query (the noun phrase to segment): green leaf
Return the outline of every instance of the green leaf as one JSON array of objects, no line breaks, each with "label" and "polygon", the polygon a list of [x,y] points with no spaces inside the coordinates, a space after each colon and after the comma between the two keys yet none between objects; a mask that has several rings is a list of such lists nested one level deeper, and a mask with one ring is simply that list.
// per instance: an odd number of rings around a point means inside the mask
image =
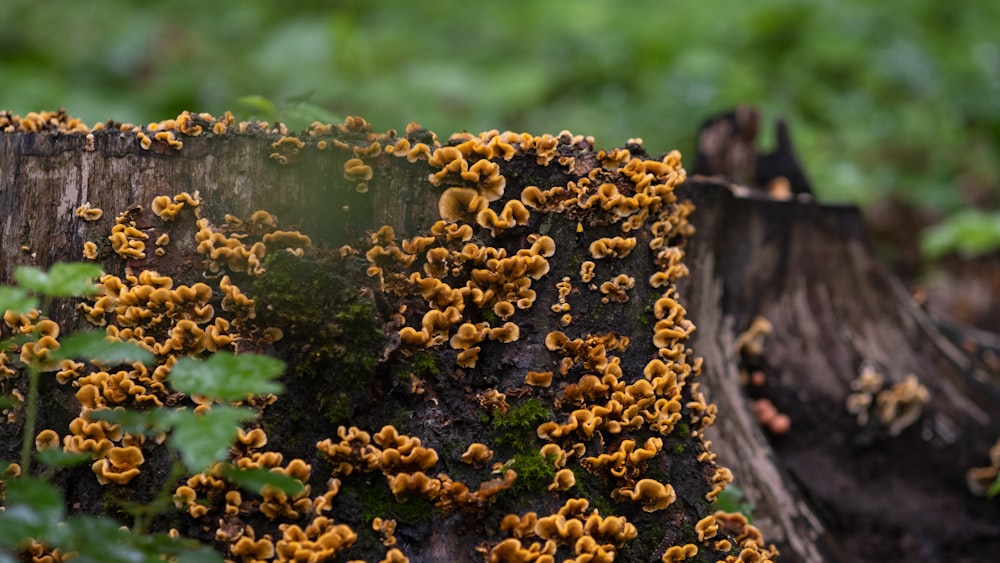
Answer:
[{"label": "green leaf", "polygon": [[187,563],[222,563],[223,559],[218,553],[194,540],[183,538],[173,538],[165,534],[146,534],[135,538],[135,542],[145,553],[155,556],[157,561],[164,560],[158,555],[178,555],[180,561]]},{"label": "green leaf", "polygon": [[5,510],[0,513],[0,547],[16,547],[26,538],[32,537],[49,539],[56,538],[60,533],[58,525],[65,517],[61,491],[42,479],[23,476],[5,480]]},{"label": "green leaf", "polygon": [[250,113],[259,113],[261,118],[268,119],[275,115],[276,109],[274,103],[264,96],[258,95],[250,95],[237,98],[236,102]]},{"label": "green leaf", "polygon": [[230,465],[223,471],[226,478],[249,492],[259,494],[264,487],[269,487],[280,490],[289,495],[295,495],[302,491],[305,486],[298,479],[265,469],[256,468],[250,469],[238,469]]},{"label": "green leaf", "polygon": [[285,124],[290,130],[297,131],[303,130],[314,122],[320,122],[325,124],[342,122],[342,118],[320,106],[306,102],[295,102],[281,108],[278,115],[278,119]]},{"label": "green leaf", "polygon": [[37,453],[37,459],[44,464],[53,467],[67,467],[81,464],[92,460],[92,456],[88,453],[76,453],[64,451],[61,447],[54,447],[41,450]]},{"label": "green leaf", "polygon": [[258,395],[283,392],[283,386],[270,380],[280,376],[284,368],[284,363],[277,359],[259,355],[235,355],[225,352],[217,352],[204,362],[188,357],[180,359],[171,370],[169,375],[170,383],[176,390],[190,394],[210,397],[223,400],[243,400],[252,395]]},{"label": "green leaf", "polygon": [[167,431],[172,427],[175,411],[167,410],[136,411],[128,410],[96,410],[90,411],[89,416],[94,420],[102,420],[121,425],[124,432],[139,434],[149,434],[161,431]]},{"label": "green leaf", "polygon": [[747,517],[748,522],[752,523],[752,518],[751,514],[754,508],[754,504],[746,500],[744,491],[740,488],[730,483],[718,496],[715,503],[715,509],[730,512],[737,512],[742,514]]},{"label": "green leaf", "polygon": [[53,265],[47,273],[37,268],[26,266],[20,266],[15,269],[14,276],[21,287],[49,297],[78,297],[93,294],[99,290],[92,280],[102,274],[101,268],[97,264],[78,262],[61,262]]},{"label": "green leaf", "polygon": [[225,459],[228,449],[237,437],[237,429],[240,422],[255,418],[255,413],[248,409],[214,405],[207,413],[197,414],[192,411],[173,411],[173,430],[169,438],[171,445],[181,453],[181,457],[188,469],[194,472],[204,471],[216,462]]},{"label": "green leaf", "polygon": [[28,294],[24,289],[17,287],[0,287],[0,312],[9,310],[19,314],[25,314],[33,309],[37,309],[39,305],[38,299]]},{"label": "green leaf", "polygon": [[6,394],[0,396],[0,409],[7,409],[13,407],[19,407],[24,404],[22,400],[15,399],[12,395]]},{"label": "green leaf", "polygon": [[125,342],[108,338],[103,331],[87,331],[78,333],[60,340],[60,347],[54,354],[55,359],[64,359],[71,358],[94,361],[107,365],[131,364],[138,361],[147,364],[152,364],[155,359],[152,353],[133,342]]},{"label": "green leaf", "polygon": [[155,561],[151,554],[148,556],[135,545],[136,537],[126,530],[120,529],[120,524],[107,518],[84,515],[72,516],[65,524],[66,538],[54,546],[76,553],[73,560],[83,563],[143,563]]},{"label": "green leaf", "polygon": [[993,498],[1000,494],[1000,473],[998,473],[994,481],[988,489],[987,492],[987,497]]}]

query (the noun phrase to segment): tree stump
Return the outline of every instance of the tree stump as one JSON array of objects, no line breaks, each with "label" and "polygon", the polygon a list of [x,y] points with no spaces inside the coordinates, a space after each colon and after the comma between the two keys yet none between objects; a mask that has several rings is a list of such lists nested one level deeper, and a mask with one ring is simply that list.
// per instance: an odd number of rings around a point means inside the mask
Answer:
[{"label": "tree stump", "polygon": [[[274,128],[191,115],[153,129],[110,126],[91,133],[71,131],[65,116],[0,135],[1,282],[10,282],[14,267],[81,259],[88,240],[106,272],[127,289],[142,285],[138,274],[148,270],[173,279],[173,287],[203,282],[212,288],[211,303],[232,338],[222,348],[273,355],[287,361],[286,393],[260,409],[267,445],[244,443],[230,453],[235,458],[280,451],[279,469],[300,458],[309,464],[309,503],[272,503],[251,493],[227,514],[224,500],[212,497],[205,515],[183,503],[154,524],[212,544],[229,559],[240,560],[240,538],[268,536],[281,552],[282,524],[305,528],[324,512],[351,540],[337,546],[337,558],[379,560],[397,549],[411,561],[535,559],[554,550],[557,560],[600,551],[628,561],[659,560],[669,548],[698,547],[696,560],[717,561],[778,546],[781,561],[971,560],[1000,551],[996,504],[966,491],[966,470],[990,464],[986,452],[998,436],[996,374],[942,333],[890,276],[871,250],[856,209],[746,195],[717,180],[684,179],[674,155],[648,156],[640,144],[600,152],[583,136],[457,135],[445,141],[414,125],[404,133],[376,134],[359,118],[294,136]],[[164,474],[170,451],[147,441],[144,471],[129,485],[101,485],[87,465],[56,475],[75,511],[119,515],[123,500],[149,501],[156,490],[180,487]],[[67,300],[57,302],[50,315],[68,332],[104,320],[116,335],[141,325],[164,363],[180,320],[166,316],[155,326],[127,311],[102,313]],[[63,384],[47,378],[40,425],[70,439],[72,419],[82,416],[73,381],[99,370],[89,365]],[[729,476],[727,466],[750,502],[762,543],[738,523],[723,523],[716,535],[702,531]],[[766,398],[792,422],[789,431],[773,436],[759,426],[749,402]],[[912,372],[927,395],[910,424],[897,423],[909,403],[891,400]],[[846,406],[864,365],[884,376],[866,408]],[[0,459],[16,460],[21,426],[16,414],[0,430]],[[748,350],[740,334],[760,315],[773,327],[760,350]],[[474,441],[495,452],[489,462],[466,451]],[[672,366],[675,388],[653,374],[660,364]],[[74,212],[87,204],[105,212],[96,222]],[[448,322],[433,314],[461,301],[463,308]],[[239,292],[255,300],[254,315],[234,304]],[[354,443],[354,454],[332,454],[337,443]],[[380,452],[380,462],[362,463],[361,451]],[[150,408],[131,399],[100,405]],[[6,393],[24,384],[13,377],[2,382]],[[405,463],[384,452],[406,447]]]}]

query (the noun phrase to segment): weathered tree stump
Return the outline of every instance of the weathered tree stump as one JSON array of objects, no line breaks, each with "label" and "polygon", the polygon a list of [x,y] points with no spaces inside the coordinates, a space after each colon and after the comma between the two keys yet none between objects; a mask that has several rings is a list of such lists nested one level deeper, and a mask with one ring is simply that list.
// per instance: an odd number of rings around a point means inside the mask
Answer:
[{"label": "weathered tree stump", "polygon": [[[557,550],[559,560],[585,553],[576,538],[525,524],[525,514],[554,515],[570,498],[586,498],[602,517],[620,516],[636,527],[635,538],[599,536],[624,561],[656,560],[671,546],[697,545],[697,560],[714,561],[776,543],[783,561],[974,560],[1000,552],[996,503],[968,493],[964,477],[970,467],[989,465],[987,451],[1000,432],[996,375],[948,339],[908,297],[873,254],[856,209],[744,195],[721,182],[695,178],[673,192],[679,177],[670,156],[647,156],[640,145],[600,153],[581,137],[456,136],[460,157],[434,159],[435,138],[419,127],[397,135],[375,135],[361,120],[299,136],[303,146],[276,133],[202,117],[203,135],[174,134],[180,150],[150,131],[108,129],[92,133],[18,132],[0,135],[0,282],[9,282],[14,266],[80,259],[89,240],[106,272],[122,279],[149,269],[183,284],[208,283],[217,314],[233,321],[231,349],[269,353],[288,361],[287,392],[262,411],[269,449],[310,463],[313,494],[322,494],[331,475],[342,481],[327,515],[358,536],[337,558],[378,560],[389,551],[371,525],[374,517],[397,520],[396,547],[412,561],[501,559],[501,551]],[[156,523],[213,544],[230,558],[246,524],[279,543],[279,523],[307,526],[317,514],[314,508],[269,518],[258,511],[260,500],[246,493],[250,503],[227,517],[219,500],[201,518],[170,512]],[[344,469],[315,445],[354,426],[375,436],[386,423],[436,451],[436,463]],[[118,500],[145,499],[165,485],[166,448],[146,443],[144,471],[129,485],[99,485],[89,466],[58,474],[76,511],[116,513]],[[726,476],[711,459],[713,453],[756,507],[752,515],[767,544],[738,546],[737,529],[699,540],[695,525],[716,509],[706,498]],[[677,400],[681,419],[667,422],[651,413],[634,422],[614,412],[612,389],[642,381],[656,358],[677,364],[681,388],[645,396]],[[414,342],[428,311],[446,308],[420,291],[412,272],[459,286],[495,289],[492,301],[469,294],[437,345]],[[900,429],[879,416],[878,395],[913,373],[928,395],[914,422]],[[251,245],[278,230],[300,231],[312,240],[274,244],[257,259],[228,262],[207,241],[211,232]],[[49,379],[41,425],[68,437],[70,421],[81,414],[74,388]],[[472,239],[438,229],[444,190],[457,185],[495,199],[466,205],[452,225],[470,224]],[[848,412],[847,401],[866,361],[886,376],[868,408]],[[772,436],[758,426],[749,402],[766,397],[792,421],[788,432]],[[258,303],[254,320],[223,312],[222,274]],[[546,259],[521,266],[458,255],[467,243]],[[773,326],[760,353],[739,355],[738,335],[759,315]],[[548,488],[558,469],[537,452],[551,442],[570,452],[566,463],[577,484]],[[154,198],[198,191],[201,199],[168,221],[153,207]],[[144,254],[127,253],[109,236],[116,222],[146,234]],[[436,490],[392,495],[392,480],[421,468]],[[499,268],[521,269],[518,282],[507,288],[472,281],[474,271]],[[592,242],[635,237],[636,246],[622,258],[593,258]],[[14,420],[0,427],[0,459],[16,460],[21,426]],[[672,485],[677,499],[661,507],[638,490],[640,479]],[[66,301],[51,312],[66,330],[89,326],[76,303]],[[625,439],[652,452],[651,458],[608,470]],[[482,468],[458,460],[471,441],[487,443],[496,456]],[[659,299],[676,284],[676,298],[698,328],[688,339],[688,326]],[[527,218],[476,219],[484,204],[498,216],[511,201],[523,202]],[[661,197],[644,220],[632,219],[650,203],[607,203],[615,195],[628,198],[644,193]],[[486,336],[507,318],[520,328],[516,342]],[[167,319],[147,333],[158,345],[172,337],[178,321]],[[486,323],[468,345],[453,340],[462,324]],[[689,275],[676,268],[655,288],[648,281],[682,257]],[[597,423],[572,413],[596,406],[613,410]],[[92,223],[73,213],[87,202],[105,215]],[[554,372],[549,387],[526,384],[529,372]],[[611,374],[612,390],[579,390]],[[525,187],[561,188],[542,201]],[[580,267],[595,261],[596,278],[583,283]],[[701,393],[719,409],[711,428],[712,413],[699,399]],[[683,227],[692,201],[694,237]],[[448,248],[440,265],[426,250]],[[541,235],[550,238],[555,252],[545,255]],[[252,217],[264,208],[281,222]],[[742,382],[740,368],[763,373]],[[5,393],[22,384],[5,379]],[[501,528],[509,513],[520,518]]]}]

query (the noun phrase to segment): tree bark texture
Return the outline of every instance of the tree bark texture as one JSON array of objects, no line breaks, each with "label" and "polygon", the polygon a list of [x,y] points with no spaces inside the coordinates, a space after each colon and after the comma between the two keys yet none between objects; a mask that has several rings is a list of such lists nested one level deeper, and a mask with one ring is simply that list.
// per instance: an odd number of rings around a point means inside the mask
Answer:
[{"label": "tree bark texture", "polygon": [[[607,427],[554,442],[586,452],[568,460],[578,484],[565,491],[503,483],[508,467],[526,476],[524,456],[548,442],[536,436],[534,418],[529,433],[513,439],[502,411],[515,412],[535,397],[561,425],[581,406],[567,399],[582,376],[598,369],[579,362],[560,375],[560,364],[570,354],[547,345],[547,335],[562,331],[570,340],[611,333],[631,340],[627,347],[607,345],[629,384],[642,379],[645,365],[664,354],[653,342],[655,303],[672,284],[653,289],[647,281],[659,270],[649,221],[630,233],[603,211],[531,209],[529,220],[494,235],[467,216],[480,246],[530,251],[541,234],[552,238],[556,251],[547,260],[549,270],[531,282],[536,304],[512,313],[521,337],[511,344],[480,337],[481,356],[473,368],[457,366],[462,348],[401,343],[401,325],[420,327],[420,315],[432,308],[420,295],[380,285],[365,257],[371,248],[431,234],[444,188],[461,185],[453,173],[435,188],[427,178],[441,168],[383,152],[359,157],[374,173],[372,179],[346,179],[345,164],[374,139],[361,125],[325,131],[294,150],[269,133],[184,136],[180,151],[158,140],[143,150],[135,132],[97,131],[90,142],[83,134],[27,133],[0,134],[0,282],[10,282],[14,267],[80,259],[85,241],[97,242],[98,259],[110,275],[152,269],[188,285],[205,278],[206,255],[196,253],[194,214],[167,223],[150,210],[156,196],[200,192],[199,215],[224,231],[227,214],[249,224],[255,210],[266,209],[280,220],[280,228],[300,231],[313,239],[302,269],[288,268],[294,287],[325,316],[341,349],[302,333],[307,321],[258,310],[257,327],[232,345],[288,360],[287,393],[262,411],[267,448],[310,463],[315,494],[333,474],[342,480],[328,517],[350,525],[359,538],[337,558],[379,560],[387,551],[371,528],[373,516],[397,520],[396,545],[411,561],[502,560],[497,545],[546,550],[546,531],[500,529],[504,515],[554,515],[571,498],[587,498],[601,516],[620,515],[637,527],[637,537],[626,541],[603,538],[623,561],[658,560],[669,547],[696,544],[703,562],[739,556],[738,531],[724,526],[715,538],[699,540],[694,526],[716,509],[706,498],[724,465],[754,506],[753,523],[781,552],[780,561],[982,560],[1000,552],[997,505],[966,491],[966,470],[990,464],[986,452],[999,435],[997,374],[946,337],[893,279],[872,251],[856,209],[750,196],[712,179],[690,178],[676,193],[694,204],[694,237],[675,232],[665,245],[682,250],[689,275],[677,282],[677,299],[698,328],[686,342],[704,362],[683,387],[681,420],[661,436],[644,427],[613,431]],[[388,493],[387,474],[376,470],[335,473],[336,462],[317,454],[314,444],[355,426],[374,435],[387,423],[435,450],[440,460],[426,475],[445,473],[483,495],[444,511],[432,493],[402,502]],[[520,151],[507,160],[496,154],[507,188],[488,207],[498,212],[511,200],[525,200],[525,186],[566,186],[601,168],[626,196],[632,184],[617,177],[630,159],[595,152],[585,139],[564,136],[548,166],[539,165],[538,151]],[[64,471],[58,478],[76,509],[92,513],[165,487],[166,448],[144,444],[147,468],[129,485],[99,485],[89,467]],[[876,390],[864,424],[845,405],[864,364],[884,375],[883,391],[913,375],[928,394],[914,422],[899,430],[878,416]],[[309,524],[308,513],[271,519],[249,509],[229,518],[216,505],[201,519],[171,512],[156,524],[213,543],[229,558],[243,525],[279,541],[278,522]],[[626,481],[595,469],[585,458],[617,452],[628,438],[638,447],[651,438],[662,438],[663,446]],[[40,428],[54,428],[62,437],[79,410],[72,387],[47,381]],[[117,215],[132,208],[131,224],[149,234],[144,258],[121,259],[107,238]],[[381,337],[371,341],[345,333],[336,308],[370,302]],[[636,493],[637,478],[672,484],[677,500],[651,512],[621,496]],[[789,431],[775,435],[761,428],[750,405],[765,397],[792,421]],[[591,242],[616,236],[637,238],[638,244],[626,258],[593,258]],[[760,315],[773,327],[759,353],[747,353],[738,336]],[[16,459],[21,426],[15,417],[0,427],[0,459]],[[497,454],[484,468],[457,461],[472,441],[487,443]],[[88,327],[74,302],[58,302],[51,314],[65,329]],[[621,302],[596,287],[621,273],[635,280]],[[469,309],[462,321],[502,327],[497,313]],[[706,418],[698,403],[699,392],[718,407],[715,423],[699,435]],[[251,297],[269,286],[236,271],[233,277]],[[524,384],[528,371],[555,372],[550,388]],[[86,222],[73,211],[87,203],[106,212],[98,221]],[[581,554],[572,541],[552,541],[560,560]],[[594,289],[580,279],[582,262],[597,262]],[[265,324],[287,323],[281,340],[261,336]],[[416,129],[407,133],[411,145],[434,142],[428,131]],[[339,139],[348,149],[316,149],[323,139]],[[154,238],[169,233],[163,256],[154,254]],[[434,266],[420,254],[406,274]],[[663,162],[630,144],[631,157]],[[373,234],[386,224],[394,229],[395,241]],[[569,303],[570,324],[551,308]],[[556,284],[566,275],[573,289],[562,296]],[[373,362],[341,360],[360,350]],[[217,541],[217,530],[227,527],[231,536]],[[383,147],[403,137],[379,137]],[[583,191],[593,197],[601,180]],[[21,384],[5,381],[5,393]]]}]

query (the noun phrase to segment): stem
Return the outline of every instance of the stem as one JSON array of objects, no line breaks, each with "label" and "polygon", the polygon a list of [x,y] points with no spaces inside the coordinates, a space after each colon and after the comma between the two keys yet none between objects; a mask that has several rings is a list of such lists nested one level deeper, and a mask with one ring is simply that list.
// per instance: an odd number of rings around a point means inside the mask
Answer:
[{"label": "stem", "polygon": [[36,422],[37,407],[39,396],[40,371],[35,365],[28,366],[29,387],[27,400],[24,406],[24,423],[21,452],[21,462],[22,474],[28,475],[31,469],[32,447],[35,433],[34,430]]}]

